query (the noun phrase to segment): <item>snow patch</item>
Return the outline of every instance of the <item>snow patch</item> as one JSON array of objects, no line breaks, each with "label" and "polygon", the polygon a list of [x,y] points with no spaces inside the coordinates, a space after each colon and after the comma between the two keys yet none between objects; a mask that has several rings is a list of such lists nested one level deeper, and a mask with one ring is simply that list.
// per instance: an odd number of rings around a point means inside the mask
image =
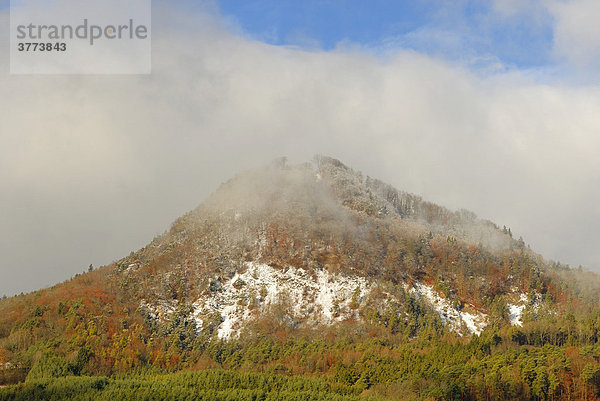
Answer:
[{"label": "snow patch", "polygon": [[324,270],[318,270],[313,276],[301,268],[288,267],[279,269],[268,265],[254,262],[246,262],[246,272],[236,274],[229,280],[221,284],[219,289],[198,299],[193,305],[194,310],[193,315],[200,330],[202,329],[205,320],[217,314],[222,318],[216,333],[222,339],[236,337],[245,324],[270,307],[281,302],[291,314],[284,316],[292,322],[303,322],[331,324],[338,321],[358,316],[356,307],[367,294],[372,285],[363,277],[350,277],[332,274]]},{"label": "snow patch", "polygon": [[145,309],[150,317],[156,320],[163,321],[167,320],[170,315],[174,312],[178,304],[177,300],[166,301],[164,300],[159,300],[156,304],[152,304],[143,300],[140,303],[140,308]]},{"label": "snow patch", "polygon": [[516,304],[508,304],[509,314],[509,320],[511,325],[522,326],[522,321],[521,319],[524,308],[525,309],[528,299],[527,294],[521,293],[519,298],[519,302]]},{"label": "snow patch", "polygon": [[508,305],[509,311],[509,320],[511,324],[511,325],[522,326],[522,322],[521,319],[522,313],[525,307],[525,305],[516,305],[510,304]]},{"label": "snow patch", "polygon": [[480,334],[487,324],[487,315],[473,309],[474,313],[470,313],[465,311],[460,311],[456,308],[446,299],[439,296],[432,286],[417,282],[413,287],[408,290],[412,292],[429,303],[440,317],[443,323],[449,327],[453,331],[460,335],[466,334],[462,331],[463,324],[470,334]]}]

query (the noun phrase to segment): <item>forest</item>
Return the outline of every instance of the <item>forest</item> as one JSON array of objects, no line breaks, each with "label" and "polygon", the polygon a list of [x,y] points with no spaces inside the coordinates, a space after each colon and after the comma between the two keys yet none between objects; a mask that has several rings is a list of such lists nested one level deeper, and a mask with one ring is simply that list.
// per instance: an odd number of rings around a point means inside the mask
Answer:
[{"label": "forest", "polygon": [[[171,228],[143,248],[107,266],[86,271],[52,287],[0,300],[0,400],[119,399],[327,400],[356,399],[417,400],[595,400],[600,398],[600,277],[596,274],[542,259],[511,232],[464,211],[452,212],[330,161],[321,159],[317,181],[313,170],[281,168],[243,175],[225,184],[201,206],[174,222]],[[261,307],[262,293],[239,299],[239,308],[255,318],[246,321],[238,337],[222,338],[217,332],[224,319],[219,310],[199,318],[192,313],[197,299],[210,300],[223,291],[222,283],[235,277],[252,260],[281,272],[289,265],[303,269],[309,277],[326,271],[332,277],[362,277],[372,285],[364,298],[354,293],[346,303],[352,312],[332,322],[294,317],[288,303]],[[453,329],[427,301],[409,290],[414,283],[426,284],[458,311],[465,308],[485,314],[487,325],[479,335]],[[513,321],[509,306],[518,295],[526,299],[519,322]],[[170,306],[159,315],[148,307],[148,303]]]},{"label": "forest", "polygon": [[[600,394],[600,308],[594,296],[594,274],[554,264],[541,276],[561,278],[561,290],[546,285],[543,302],[560,309],[560,313],[546,313],[542,308],[525,310],[522,327],[508,325],[503,307],[491,301],[489,309],[492,323],[480,336],[461,337],[449,331],[427,304],[406,294],[403,304],[381,311],[366,304],[360,312],[369,318],[359,321],[346,321],[316,330],[291,329],[277,316],[266,316],[247,329],[238,339],[220,340],[208,332],[199,334],[183,309],[172,314],[167,324],[159,325],[142,313],[121,288],[101,285],[119,278],[107,267],[83,274],[53,288],[2,300],[3,313],[0,328],[0,382],[9,386],[0,389],[0,399],[140,399],[328,399],[345,399],[371,397],[384,399],[445,400],[542,400],[597,399]],[[528,285],[533,288],[551,280],[533,277]],[[552,299],[563,296],[559,304]]]}]

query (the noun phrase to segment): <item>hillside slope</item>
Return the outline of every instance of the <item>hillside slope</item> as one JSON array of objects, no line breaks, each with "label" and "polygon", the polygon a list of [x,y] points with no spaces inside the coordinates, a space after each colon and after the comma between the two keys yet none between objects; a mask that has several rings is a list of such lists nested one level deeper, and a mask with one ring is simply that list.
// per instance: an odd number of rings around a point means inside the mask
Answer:
[{"label": "hillside slope", "polygon": [[317,157],[313,163],[289,167],[281,160],[264,169],[243,173],[226,183],[202,205],[174,223],[172,229],[145,248],[119,263],[119,269],[150,316],[160,321],[182,304],[189,305],[198,330],[224,338],[238,335],[260,316],[277,311],[291,328],[314,327],[351,319],[363,322],[367,316],[383,315],[389,307],[395,314],[410,314],[405,305],[421,302],[435,311],[441,323],[460,335],[479,333],[489,322],[488,313],[492,302],[504,302],[513,313],[509,316],[491,316],[518,324],[527,303],[539,308],[541,294],[547,292],[541,279],[540,259],[509,233],[467,211],[452,212],[354,171],[333,158]]},{"label": "hillside slope", "polygon": [[[439,381],[442,360],[463,367],[480,358],[492,358],[503,346],[516,348],[597,344],[600,324],[597,302],[599,276],[547,261],[512,236],[511,230],[482,219],[467,211],[451,211],[364,175],[329,157],[319,156],[309,163],[289,167],[283,158],[264,168],[241,173],[223,185],[194,210],[174,222],[171,228],[141,249],[111,265],[80,275],[54,287],[0,301],[0,382],[7,383],[42,374],[113,374],[143,368],[174,370],[213,367],[292,374],[325,374],[335,382],[366,389],[398,379],[384,374],[374,356],[384,353],[396,370],[415,357],[435,370],[406,372]],[[418,354],[425,349],[438,349],[436,362]],[[462,396],[478,392],[461,381]],[[583,370],[573,371],[562,365],[562,370],[578,377]],[[531,395],[531,380],[520,392]],[[471,374],[478,374],[480,367],[471,365]]]}]

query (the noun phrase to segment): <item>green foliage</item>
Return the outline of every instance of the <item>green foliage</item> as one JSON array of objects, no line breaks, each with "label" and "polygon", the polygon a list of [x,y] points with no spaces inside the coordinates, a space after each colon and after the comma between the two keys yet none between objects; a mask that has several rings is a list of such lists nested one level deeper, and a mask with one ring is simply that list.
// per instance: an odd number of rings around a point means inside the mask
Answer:
[{"label": "green foliage", "polygon": [[43,379],[56,378],[65,376],[70,373],[68,363],[62,358],[51,352],[44,352],[34,364],[31,369],[26,379],[27,382]]},{"label": "green foliage", "polygon": [[0,400],[100,400],[112,401],[117,400],[194,400],[253,401],[257,400],[274,401],[278,400],[285,401],[307,400],[314,401],[335,401],[352,400],[378,401],[377,397],[359,397],[356,389],[338,384],[330,384],[317,379],[294,377],[288,377],[270,374],[240,373],[218,370],[207,370],[196,372],[185,372],[163,375],[141,375],[123,379],[100,377],[80,377],[70,376],[51,379],[38,379],[0,389]]}]

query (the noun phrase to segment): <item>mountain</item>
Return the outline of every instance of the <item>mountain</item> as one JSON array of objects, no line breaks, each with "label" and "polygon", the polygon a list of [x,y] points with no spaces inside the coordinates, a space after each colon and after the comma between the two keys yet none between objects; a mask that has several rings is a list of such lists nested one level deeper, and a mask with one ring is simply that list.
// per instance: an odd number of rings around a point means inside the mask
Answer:
[{"label": "mountain", "polygon": [[[354,171],[335,159],[317,156],[312,163],[289,167],[282,159],[265,169],[243,173],[226,183],[198,208],[175,222],[171,230],[140,251],[119,262],[117,268],[150,318],[162,321],[181,304],[189,306],[198,331],[224,338],[237,336],[267,313],[294,329],[310,328],[353,320],[360,322],[388,313],[398,313],[416,300],[426,304],[436,312],[442,324],[460,335],[479,334],[488,323],[489,302],[501,296],[512,313],[504,317],[519,325],[525,304],[538,305],[544,288],[536,255],[504,230],[465,211],[453,212]],[[531,274],[540,282],[531,284]],[[514,268],[515,260],[522,266]]]},{"label": "mountain", "polygon": [[[477,399],[496,385],[483,381],[479,390],[467,378],[488,368],[471,365],[480,359],[511,355],[504,363],[515,368],[500,375],[499,383],[517,377],[512,398],[540,396],[532,388],[538,371],[526,376],[515,352],[549,346],[561,349],[568,346],[595,346],[600,335],[600,315],[597,303],[598,275],[544,260],[508,230],[465,210],[451,211],[365,175],[330,157],[317,156],[309,163],[289,166],[283,157],[263,168],[243,172],[222,185],[197,208],[175,221],[170,229],[143,248],[110,265],[78,275],[63,284],[0,301],[0,382],[8,383],[50,376],[92,374],[106,376],[148,368],[169,370],[219,368],[300,375],[321,374],[338,384],[384,396],[399,394],[391,385],[406,376],[417,380],[408,387],[417,398],[427,394],[419,389],[427,379],[448,391],[450,376],[464,399]],[[594,351],[584,351],[582,367],[552,367],[547,356],[536,363],[555,375],[572,375],[558,378],[551,395],[580,390],[590,394],[600,389],[600,365]],[[440,361],[455,362],[458,370],[470,365],[469,373],[446,372],[442,386]],[[590,366],[585,380],[577,384],[587,362]],[[398,376],[382,373],[394,365]],[[546,398],[550,393],[550,384],[544,384]]]}]

